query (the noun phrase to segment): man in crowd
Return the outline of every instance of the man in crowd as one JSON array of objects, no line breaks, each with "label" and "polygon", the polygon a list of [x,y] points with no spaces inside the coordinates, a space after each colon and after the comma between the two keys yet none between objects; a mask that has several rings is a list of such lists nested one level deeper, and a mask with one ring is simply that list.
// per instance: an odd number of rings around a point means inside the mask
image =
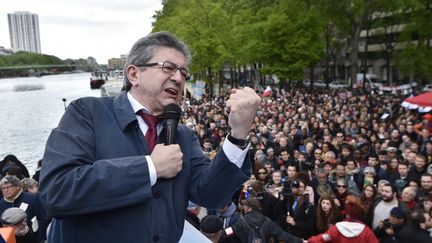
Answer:
[{"label": "man in crowd", "polygon": [[408,174],[408,181],[414,180],[419,182],[422,175],[422,174],[426,173],[427,169],[427,164],[426,157],[420,154],[417,154],[415,160],[413,167],[412,165]]},{"label": "man in crowd", "polygon": [[220,240],[222,233],[223,228],[222,224],[224,224],[222,222],[217,216],[213,215],[207,215],[201,220],[200,225],[200,232],[206,236],[212,243],[216,243],[220,242]]},{"label": "man in crowd", "polygon": [[389,218],[383,221],[379,222],[378,226],[374,231],[376,235],[380,240],[381,243],[388,243],[395,242],[393,243],[399,242],[399,234],[402,228],[406,223],[406,212],[400,207],[395,207],[390,211],[390,215]]},{"label": "man in crowd", "polygon": [[432,175],[427,173],[425,173],[421,176],[420,181],[420,187],[417,192],[417,201],[421,203],[422,203],[425,195],[430,194],[432,195]]},{"label": "man in crowd", "polygon": [[15,235],[16,243],[39,243],[44,241],[38,240],[33,232],[32,228],[29,227],[26,213],[22,208],[12,207],[5,210],[1,215],[1,222],[4,227],[12,227]]},{"label": "man in crowd", "polygon": [[191,57],[186,45],[167,32],[156,32],[140,39],[133,45],[124,68],[125,81],[122,93],[118,97],[86,98],[78,99],[69,105],[58,126],[52,132],[47,142],[40,178],[40,192],[41,198],[49,213],[54,216],[47,242],[148,242],[152,241],[177,242],[182,234],[186,209],[189,201],[208,208],[219,208],[227,203],[235,190],[250,177],[249,143],[247,138],[261,98],[251,88],[233,89],[226,103],[226,109],[230,109],[229,118],[230,133],[212,163],[203,151],[194,132],[183,124],[177,127],[175,143],[164,146],[164,123],[159,121],[166,106],[180,101],[185,82],[191,78],[188,68]]},{"label": "man in crowd", "polygon": [[393,176],[392,175],[389,179],[390,183],[394,184],[397,189],[398,193],[400,194],[404,188],[408,185],[408,177],[409,165],[407,162],[403,161],[402,160],[399,164],[398,162],[398,173]]},{"label": "man in crowd", "polygon": [[31,226],[35,225],[34,229],[38,242],[42,241],[46,239],[47,218],[47,214],[45,209],[41,203],[38,194],[23,191],[20,180],[14,176],[7,176],[0,180],[0,186],[3,196],[3,197],[0,201],[0,214],[9,208],[15,207],[19,208],[25,211],[26,215],[27,225]]},{"label": "man in crowd", "polygon": [[411,220],[409,224],[402,229],[399,234],[399,242],[428,243],[432,242],[432,237],[430,237],[429,232],[428,230],[427,232],[425,213],[423,209],[418,208],[418,209],[413,210],[413,211],[410,216]]},{"label": "man in crowd", "polygon": [[391,210],[395,207],[401,206],[400,207],[404,209],[402,210],[408,211],[408,210],[405,205],[402,204],[397,198],[397,192],[394,186],[391,185],[387,183],[385,183],[382,187],[381,195],[381,199],[377,200],[374,205],[373,212],[373,218],[372,229],[376,229],[379,225],[379,223],[389,218]]}]

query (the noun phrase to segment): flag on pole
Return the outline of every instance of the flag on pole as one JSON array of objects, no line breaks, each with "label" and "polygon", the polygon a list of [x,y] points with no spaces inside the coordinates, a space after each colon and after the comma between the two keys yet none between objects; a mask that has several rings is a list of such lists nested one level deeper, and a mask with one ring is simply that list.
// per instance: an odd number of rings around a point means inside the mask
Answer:
[{"label": "flag on pole", "polygon": [[271,96],[272,94],[272,90],[270,86],[266,86],[268,87],[264,90],[263,95],[265,97]]}]

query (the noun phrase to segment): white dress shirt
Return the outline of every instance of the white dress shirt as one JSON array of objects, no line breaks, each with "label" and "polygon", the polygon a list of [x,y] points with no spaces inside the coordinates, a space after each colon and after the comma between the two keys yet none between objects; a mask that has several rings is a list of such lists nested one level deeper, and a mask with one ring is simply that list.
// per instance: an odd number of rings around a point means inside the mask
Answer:
[{"label": "white dress shirt", "polygon": [[[242,166],[250,146],[250,142],[247,147],[243,150],[233,144],[226,138],[223,143],[222,148],[230,161],[240,168]],[[150,110],[142,105],[132,96],[130,92],[128,92],[127,95],[129,101],[137,118],[140,129],[145,136],[148,129],[148,125],[145,122],[140,115],[136,114],[141,110],[144,110],[144,112],[151,114]],[[150,155],[147,155],[146,158],[148,165],[150,177],[151,184],[152,186],[156,183],[157,179],[157,175],[155,167]],[[157,125],[157,134],[159,135],[163,128],[162,122]]]}]

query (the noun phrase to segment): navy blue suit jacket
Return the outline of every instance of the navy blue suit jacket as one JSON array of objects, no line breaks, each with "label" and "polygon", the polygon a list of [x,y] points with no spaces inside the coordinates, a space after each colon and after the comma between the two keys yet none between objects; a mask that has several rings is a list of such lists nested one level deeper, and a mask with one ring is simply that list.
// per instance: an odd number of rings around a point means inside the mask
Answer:
[{"label": "navy blue suit jacket", "polygon": [[47,242],[154,242],[177,242],[182,234],[186,209],[189,200],[205,207],[218,208],[229,202],[233,193],[251,174],[250,159],[248,155],[241,169],[230,162],[222,149],[212,162],[203,153],[197,138],[191,129],[179,124],[177,132],[177,141],[183,154],[183,168],[176,177],[169,179],[158,179],[155,185],[151,186],[145,155],[149,155],[150,151],[138,124],[135,114],[127,98],[127,94],[123,92],[118,98],[109,97],[99,98],[90,97],[78,99],[69,105],[57,128],[53,129],[46,146],[40,178],[40,193],[41,199],[50,214],[54,216]]}]

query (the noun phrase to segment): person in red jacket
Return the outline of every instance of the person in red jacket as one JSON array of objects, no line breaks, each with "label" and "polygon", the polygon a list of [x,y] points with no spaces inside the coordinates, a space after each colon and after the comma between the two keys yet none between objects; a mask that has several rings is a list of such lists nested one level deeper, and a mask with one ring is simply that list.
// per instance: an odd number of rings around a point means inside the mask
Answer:
[{"label": "person in red jacket", "polygon": [[322,243],[326,242],[349,243],[361,243],[365,242],[372,243],[378,243],[378,240],[371,229],[360,220],[362,215],[364,212],[360,206],[353,202],[349,202],[345,204],[346,220],[339,222],[332,226],[325,232],[316,236],[311,237],[306,241],[305,239],[303,243]]}]

